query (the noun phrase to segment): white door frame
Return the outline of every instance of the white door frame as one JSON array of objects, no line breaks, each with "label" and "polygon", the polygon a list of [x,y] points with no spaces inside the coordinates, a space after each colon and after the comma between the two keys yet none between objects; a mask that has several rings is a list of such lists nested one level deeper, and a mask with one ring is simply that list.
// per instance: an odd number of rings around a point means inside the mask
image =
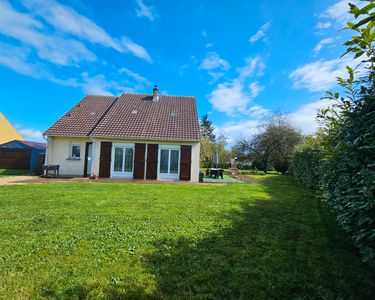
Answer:
[{"label": "white door frame", "polygon": [[[111,178],[122,178],[133,179],[134,166],[135,150],[135,144],[133,143],[114,143],[112,144],[111,163]],[[115,172],[114,169],[115,152],[115,148],[123,148],[123,149],[129,148],[133,149],[133,157],[132,168],[131,172]],[[123,169],[125,165],[125,161],[126,151],[124,150],[123,165]]]},{"label": "white door frame", "polygon": [[[180,168],[181,150],[181,146],[179,145],[160,145],[159,143],[158,156],[157,175],[157,179],[160,180],[179,180],[180,176]],[[178,150],[178,169],[176,174],[171,174],[170,171],[170,155],[169,153],[168,162],[168,173],[160,173],[161,152],[161,150],[162,150]]]}]

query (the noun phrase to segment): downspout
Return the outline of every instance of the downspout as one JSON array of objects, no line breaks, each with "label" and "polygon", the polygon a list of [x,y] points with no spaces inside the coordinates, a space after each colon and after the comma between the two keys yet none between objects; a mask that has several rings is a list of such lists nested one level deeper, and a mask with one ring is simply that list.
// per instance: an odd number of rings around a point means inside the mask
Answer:
[{"label": "downspout", "polygon": [[44,140],[45,140],[47,145],[45,155],[45,160],[44,164],[47,165],[48,165],[48,160],[49,144],[49,140],[47,136],[47,139],[45,134],[42,135],[42,136]]}]

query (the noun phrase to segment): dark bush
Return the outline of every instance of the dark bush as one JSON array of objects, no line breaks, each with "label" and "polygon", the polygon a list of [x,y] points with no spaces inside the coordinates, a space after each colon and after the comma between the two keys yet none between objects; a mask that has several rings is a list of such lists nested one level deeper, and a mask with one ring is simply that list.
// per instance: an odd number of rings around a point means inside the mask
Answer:
[{"label": "dark bush", "polygon": [[323,153],[322,148],[319,144],[317,140],[311,137],[307,137],[306,141],[302,144],[297,146],[294,151],[292,157],[292,171],[297,181],[303,185],[310,189],[315,190],[319,189],[319,184],[321,176],[321,172]]},{"label": "dark bush", "polygon": [[352,237],[355,243],[360,249],[366,260],[370,260],[375,258],[375,97],[366,97],[357,103],[353,110],[346,113],[332,141],[332,147],[325,158],[325,162],[322,169],[322,189],[324,197],[336,212],[339,221],[343,227]]}]

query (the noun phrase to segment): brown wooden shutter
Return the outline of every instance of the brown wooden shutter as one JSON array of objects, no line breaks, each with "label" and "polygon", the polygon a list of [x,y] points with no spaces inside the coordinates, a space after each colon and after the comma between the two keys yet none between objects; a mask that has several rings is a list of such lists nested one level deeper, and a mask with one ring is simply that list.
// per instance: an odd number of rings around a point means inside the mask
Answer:
[{"label": "brown wooden shutter", "polygon": [[158,155],[158,144],[148,144],[147,155],[147,160],[146,175],[146,179],[157,179],[157,175]]},{"label": "brown wooden shutter", "polygon": [[133,178],[136,179],[144,179],[144,174],[145,154],[145,150],[146,144],[142,143],[136,143],[135,146],[135,152],[134,165],[134,169]]},{"label": "brown wooden shutter", "polygon": [[112,146],[112,142],[101,142],[100,155],[99,175],[99,177],[105,178],[109,178],[110,176],[111,158]]},{"label": "brown wooden shutter", "polygon": [[185,180],[189,181],[191,178],[191,151],[192,147],[189,145],[182,145],[181,148],[180,168],[180,180]]}]

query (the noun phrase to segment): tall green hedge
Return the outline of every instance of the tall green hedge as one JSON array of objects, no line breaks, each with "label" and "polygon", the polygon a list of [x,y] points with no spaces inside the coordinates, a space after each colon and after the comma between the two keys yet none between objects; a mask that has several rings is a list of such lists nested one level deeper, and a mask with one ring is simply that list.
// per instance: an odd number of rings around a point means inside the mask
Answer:
[{"label": "tall green hedge", "polygon": [[354,109],[348,113],[341,125],[336,137],[333,140],[333,148],[328,152],[321,170],[321,187],[324,197],[336,212],[338,220],[346,231],[351,235],[356,245],[360,248],[365,260],[371,260],[375,259],[375,97],[367,97],[361,100]]},{"label": "tall green hedge", "polygon": [[[362,8],[349,3],[350,11],[356,23],[348,22],[346,29],[351,30],[352,38],[343,44],[348,47],[344,55],[351,54],[356,61],[360,61],[360,65],[366,72],[365,76],[357,71],[359,66],[354,69],[347,67],[348,79],[338,78],[338,83],[343,89],[346,95],[342,96],[338,93],[328,92],[328,98],[332,100],[332,106],[321,111],[317,116],[322,122],[316,138],[296,149],[293,159],[294,170],[296,178],[307,187],[320,189],[324,198],[330,205],[337,216],[337,220],[348,233],[359,248],[365,261],[375,261],[375,46],[375,1],[362,1]],[[320,145],[321,151],[314,146]],[[362,76],[357,79],[358,73]]]},{"label": "tall green hedge", "polygon": [[298,182],[310,189],[315,190],[319,189],[319,183],[321,176],[322,159],[323,157],[322,152],[322,148],[310,135],[304,143],[297,146],[294,151],[292,157],[292,170],[295,177]]},{"label": "tall green hedge", "polygon": [[323,197],[332,208],[336,215],[338,221],[343,228],[351,237],[366,261],[375,261],[375,96],[368,96],[359,101],[353,109],[345,113],[337,124],[323,135],[319,135],[315,138],[309,137],[305,143],[297,146],[293,154],[292,161],[293,173],[298,182],[310,189],[321,191]]}]

